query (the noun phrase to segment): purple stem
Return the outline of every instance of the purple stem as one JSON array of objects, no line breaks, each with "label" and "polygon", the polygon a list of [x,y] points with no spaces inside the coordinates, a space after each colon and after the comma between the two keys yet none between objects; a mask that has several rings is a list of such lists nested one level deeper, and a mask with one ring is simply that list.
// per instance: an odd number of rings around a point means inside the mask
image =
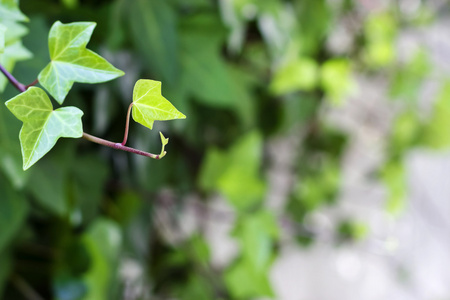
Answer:
[{"label": "purple stem", "polygon": [[33,82],[26,86],[24,87],[27,89],[30,87],[35,85],[39,82],[38,79],[35,79]]},{"label": "purple stem", "polygon": [[156,159],[160,159],[162,155],[158,155],[146,152],[129,147],[125,146],[120,143],[116,143],[96,137],[86,133],[83,133],[83,138],[92,142],[100,144],[109,147],[120,150],[148,157]]},{"label": "purple stem", "polygon": [[15,89],[17,89],[22,92],[26,91],[27,87],[21,83],[17,81],[17,79],[4,68],[3,65],[0,65],[0,70],[7,78],[10,82],[12,84],[17,88]]}]

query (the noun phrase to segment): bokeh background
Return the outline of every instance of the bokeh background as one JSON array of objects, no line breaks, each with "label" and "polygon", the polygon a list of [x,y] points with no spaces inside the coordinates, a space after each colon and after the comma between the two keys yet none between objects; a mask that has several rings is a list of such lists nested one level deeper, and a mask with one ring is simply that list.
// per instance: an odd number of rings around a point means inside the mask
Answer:
[{"label": "bokeh background", "polygon": [[[6,49],[0,60],[22,83],[31,83],[48,61],[47,34],[53,22],[95,21],[98,25],[88,46],[127,74],[112,82],[97,85],[75,84],[64,105],[76,105],[84,111],[83,131],[114,141],[121,141],[134,83],[140,78],[162,81],[163,93],[188,119],[156,123],[153,132],[132,122],[128,144],[139,149],[159,153],[159,130],[170,138],[167,157],[159,161],[132,155],[81,140],[65,139],[28,171],[23,172],[18,134],[21,124],[0,104],[0,299],[100,300],[105,299],[147,300],[274,299],[284,300],[373,299],[415,300],[450,299],[450,151],[450,6],[446,0],[93,0],[20,0],[20,7],[30,22],[17,23],[15,40],[6,40]],[[18,94],[1,74],[2,102]]]}]

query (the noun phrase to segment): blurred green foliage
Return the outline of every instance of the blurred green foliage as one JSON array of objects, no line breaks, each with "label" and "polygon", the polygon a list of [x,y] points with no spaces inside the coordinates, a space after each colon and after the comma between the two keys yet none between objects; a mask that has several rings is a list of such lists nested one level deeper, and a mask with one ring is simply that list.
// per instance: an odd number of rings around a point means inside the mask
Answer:
[{"label": "blurred green foliage", "polygon": [[[434,68],[425,49],[420,49],[405,61],[399,60],[396,45],[399,32],[405,27],[422,26],[431,19],[429,10],[419,9],[416,17],[406,17],[398,12],[398,3],[373,12],[362,13],[359,1],[293,0],[233,0],[227,1],[191,0],[95,0],[21,0],[19,12],[15,1],[0,1],[6,11],[0,10],[0,22],[9,30],[0,29],[0,62],[25,84],[32,82],[48,62],[47,36],[52,22],[95,21],[98,25],[88,46],[127,74],[114,82],[97,85],[76,84],[65,102],[80,107],[85,113],[83,124],[85,131],[113,140],[121,141],[127,107],[131,100],[133,84],[139,77],[162,81],[163,95],[188,117],[185,121],[155,122],[155,134],[138,125],[131,125],[130,144],[136,148],[159,152],[159,129],[170,137],[166,156],[161,162],[135,156],[78,140],[61,141],[48,155],[27,172],[22,171],[18,134],[21,124],[0,104],[0,294],[5,299],[27,299],[23,289],[30,289],[45,299],[75,300],[88,299],[254,299],[258,297],[277,298],[269,279],[271,267],[278,254],[283,221],[288,220],[298,230],[299,244],[314,242],[314,231],[304,235],[307,215],[323,207],[335,205],[340,192],[342,162],[349,140],[348,134],[328,124],[323,115],[323,110],[342,105],[358,90],[357,77],[362,74],[385,77],[388,83],[393,106],[400,107],[392,124],[384,163],[377,174],[388,190],[386,210],[394,214],[400,213],[406,202],[404,155],[413,147],[443,148],[450,145],[450,85],[443,80],[442,90],[429,117],[418,115],[418,94],[424,81]],[[281,144],[275,154],[270,154],[269,145],[274,140],[291,136],[300,139],[300,144],[293,149],[292,173],[293,181],[285,207],[280,212],[267,208],[265,199],[270,186],[267,172],[274,158],[285,154]],[[211,218],[213,222],[231,222],[233,229],[229,236],[238,243],[237,254],[226,265],[212,266],[210,245],[201,224],[193,234],[183,220],[192,196],[197,199],[194,206],[199,224]],[[360,221],[345,219],[334,230],[344,242],[353,242],[370,234],[370,228]],[[337,50],[329,44],[342,24],[351,24],[338,39],[350,39],[349,45]],[[0,86],[7,86],[0,98],[5,101],[19,93],[0,75]],[[209,206],[219,195],[230,208],[224,215]]]}]

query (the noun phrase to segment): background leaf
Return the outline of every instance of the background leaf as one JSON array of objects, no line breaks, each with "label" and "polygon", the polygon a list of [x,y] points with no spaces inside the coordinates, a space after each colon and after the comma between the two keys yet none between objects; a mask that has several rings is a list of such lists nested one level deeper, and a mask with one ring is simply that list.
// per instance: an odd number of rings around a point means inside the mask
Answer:
[{"label": "background leaf", "polygon": [[116,224],[109,220],[99,219],[93,223],[83,237],[84,244],[85,244],[91,258],[91,264],[89,269],[83,279],[87,286],[89,292],[83,299],[88,300],[107,299],[115,293],[110,287],[112,282],[117,279],[113,276],[116,266],[116,264],[122,242],[122,238],[120,230]]},{"label": "background leaf", "polygon": [[6,248],[15,236],[23,224],[26,219],[29,207],[25,197],[12,189],[2,175],[0,175],[0,189],[2,192],[2,196],[0,199],[0,226],[3,230],[0,230],[0,253],[4,252]]},{"label": "background leaf", "polygon": [[255,132],[250,132],[239,140],[226,153],[211,149],[208,154],[201,171],[200,180],[200,184],[207,189],[215,189],[221,192],[232,205],[238,210],[245,210],[259,202],[264,192],[264,185],[259,175],[259,171],[261,160],[261,137],[259,133]]},{"label": "background leaf", "polygon": [[289,62],[289,63],[279,68],[274,75],[273,79],[270,86],[272,91],[277,95],[281,95],[283,94],[301,90],[311,90],[315,87],[317,83],[318,73],[318,68],[316,63],[314,60],[306,58],[302,58],[293,62]]},{"label": "background leaf", "polygon": [[169,1],[149,0],[127,0],[125,9],[129,10],[129,15],[134,17],[129,18],[130,29],[133,39],[132,41],[144,60],[147,64],[147,68],[158,78],[162,79],[169,84],[175,84],[178,78],[179,67],[177,53],[177,47],[178,41],[176,29],[176,15]]},{"label": "background leaf", "polygon": [[5,48],[5,32],[7,29],[4,25],[0,24],[0,54],[4,52]]},{"label": "background leaf", "polygon": [[17,21],[27,21],[28,19],[19,9],[18,5],[18,1],[12,0],[1,0],[0,3],[0,19],[12,20]]},{"label": "background leaf", "polygon": [[[0,62],[4,68],[10,72],[12,72],[17,62],[30,58],[32,55],[22,44],[22,37],[28,33],[28,28],[17,22],[23,21],[27,21],[28,19],[25,15],[21,13],[18,7],[18,1],[12,0],[2,0],[0,3],[0,26],[5,28],[3,37],[0,41],[2,46],[3,46],[2,55],[0,55]],[[6,77],[2,74],[0,76],[0,91],[3,91],[7,83]]]}]

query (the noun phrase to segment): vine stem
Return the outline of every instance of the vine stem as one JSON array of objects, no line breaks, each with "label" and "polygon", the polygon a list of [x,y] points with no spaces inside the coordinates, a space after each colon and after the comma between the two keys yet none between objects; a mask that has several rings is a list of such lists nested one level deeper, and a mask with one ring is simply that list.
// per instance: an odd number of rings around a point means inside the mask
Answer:
[{"label": "vine stem", "polygon": [[129,129],[129,124],[131,112],[131,110],[133,106],[133,101],[129,106],[128,108],[126,121],[125,128],[124,138],[122,143],[120,144],[124,147],[127,141]]},{"label": "vine stem", "polygon": [[0,70],[7,78],[12,85],[18,90],[22,92],[26,91],[27,87],[23,84],[19,82],[16,78],[5,69],[3,65],[0,64]]},{"label": "vine stem", "polygon": [[[159,155],[150,153],[133,148],[125,146],[128,137],[129,125],[131,110],[133,103],[131,103],[128,109],[127,116],[124,138],[122,143],[116,143],[96,137],[87,133],[83,132],[82,137],[87,140],[101,145],[124,151],[148,157],[155,159],[159,159],[163,157],[165,153],[163,155]],[[33,86],[38,83],[38,79],[28,85],[25,85],[21,83],[8,71],[0,63],[0,70],[14,87],[21,92],[25,92],[30,86]]]},{"label": "vine stem", "polygon": [[25,86],[25,89],[29,89],[28,88],[35,85],[39,82],[38,79],[35,79],[33,82],[28,85]]},{"label": "vine stem", "polygon": [[83,132],[83,138],[89,141],[105,146],[120,150],[136,154],[148,157],[155,159],[160,159],[161,155],[154,154],[139,150],[129,147],[122,145],[122,143],[116,143],[96,137],[89,134]]}]

